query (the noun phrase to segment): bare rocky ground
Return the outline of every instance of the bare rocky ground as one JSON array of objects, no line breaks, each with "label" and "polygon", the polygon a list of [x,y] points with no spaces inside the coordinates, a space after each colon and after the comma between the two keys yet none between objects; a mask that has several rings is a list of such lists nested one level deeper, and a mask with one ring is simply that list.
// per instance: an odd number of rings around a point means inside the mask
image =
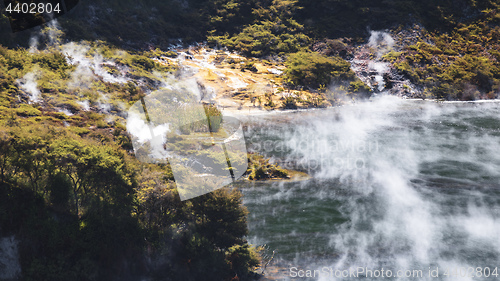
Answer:
[{"label": "bare rocky ground", "polygon": [[391,52],[398,52],[405,46],[413,44],[422,37],[418,26],[410,30],[402,30],[394,33],[373,31],[368,43],[358,46],[353,53],[353,59],[350,61],[352,69],[361,80],[371,88],[374,93],[379,93],[384,92],[393,95],[405,98],[422,98],[422,91],[396,70],[394,66],[383,57]]},{"label": "bare rocky ground", "polygon": [[282,83],[282,74],[285,67],[280,63],[275,63],[267,61],[254,59],[250,59],[225,51],[218,51],[202,47],[197,47],[184,50],[179,50],[179,54],[178,58],[165,58],[171,63],[178,64],[183,71],[196,79],[204,94],[203,100],[210,102],[216,102],[222,110],[237,111],[242,113],[249,112],[258,112],[262,111],[267,107],[269,110],[273,106],[265,106],[270,100],[276,109],[281,105],[281,99],[287,94]]},{"label": "bare rocky ground", "polygon": [[[284,62],[252,58],[246,58],[235,53],[222,50],[215,50],[201,45],[183,49],[174,50],[180,55],[176,58],[163,57],[163,63],[178,65],[185,75],[195,78],[204,95],[202,99],[208,102],[215,103],[224,111],[239,115],[252,115],[283,108],[283,102],[288,95],[303,100],[319,96],[317,92],[306,89],[289,89],[284,82],[283,75],[285,68]],[[410,29],[403,29],[397,32],[372,31],[367,43],[355,46],[349,42],[344,45],[350,54],[347,58],[355,75],[371,88],[374,94],[385,93],[405,98],[422,98],[422,91],[397,71],[384,56],[389,53],[399,51],[405,46],[410,45],[423,37],[418,26]],[[326,101],[324,106],[332,106],[330,102]],[[299,106],[299,108],[307,108],[307,106]]]}]

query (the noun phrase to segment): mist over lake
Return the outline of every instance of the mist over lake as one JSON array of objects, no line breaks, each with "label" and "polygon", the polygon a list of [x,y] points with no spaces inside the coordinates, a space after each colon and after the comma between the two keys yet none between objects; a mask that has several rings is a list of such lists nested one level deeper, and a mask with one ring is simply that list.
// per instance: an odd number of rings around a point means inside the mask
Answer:
[{"label": "mist over lake", "polygon": [[[472,280],[468,273],[452,276],[452,269],[469,268],[490,268],[492,273],[500,262],[500,153],[500,120],[498,103],[439,103],[428,101],[403,100],[390,97],[382,97],[369,102],[321,111],[296,113],[287,123],[277,122],[279,115],[268,119],[265,124],[248,125],[247,138],[252,140],[250,147],[259,148],[277,161],[308,169],[313,178],[306,181],[294,181],[248,183],[252,188],[243,188],[244,203],[249,210],[250,243],[267,246],[268,252],[277,251],[273,260],[289,274],[289,268],[321,271],[326,267],[340,271],[358,267],[391,270],[395,276],[397,270],[423,270],[423,277],[413,280]],[[349,279],[321,274],[308,280],[345,280]],[[438,278],[428,276],[429,268],[441,270]],[[278,152],[272,149],[264,150],[264,143],[271,140]],[[386,280],[404,280],[409,278],[392,276]]]}]

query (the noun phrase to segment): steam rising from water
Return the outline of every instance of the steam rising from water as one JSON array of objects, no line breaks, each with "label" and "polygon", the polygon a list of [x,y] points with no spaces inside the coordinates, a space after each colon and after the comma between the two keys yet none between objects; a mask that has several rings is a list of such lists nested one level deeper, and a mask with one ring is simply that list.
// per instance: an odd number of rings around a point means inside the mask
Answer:
[{"label": "steam rising from water", "polygon": [[[297,118],[306,120],[287,129],[269,133],[270,138],[279,138],[287,144],[289,160],[308,164],[315,179],[301,184],[291,184],[287,187],[273,187],[259,192],[247,192],[246,203],[254,216],[251,226],[257,233],[250,241],[256,243],[273,243],[282,253],[284,266],[297,266],[313,270],[325,266],[341,270],[360,267],[376,269],[422,269],[425,275],[417,280],[448,280],[443,275],[445,267],[496,267],[500,261],[500,183],[500,119],[498,115],[499,104],[438,104],[427,102],[406,101],[389,97],[383,97],[372,102],[318,113],[309,117]],[[428,277],[428,268],[437,266],[443,269],[440,279]],[[266,222],[272,218],[258,212],[276,212],[275,226]],[[315,280],[345,280],[319,275]],[[409,280],[406,278],[390,278],[390,280]],[[290,252],[295,252],[295,258],[291,258]]]}]

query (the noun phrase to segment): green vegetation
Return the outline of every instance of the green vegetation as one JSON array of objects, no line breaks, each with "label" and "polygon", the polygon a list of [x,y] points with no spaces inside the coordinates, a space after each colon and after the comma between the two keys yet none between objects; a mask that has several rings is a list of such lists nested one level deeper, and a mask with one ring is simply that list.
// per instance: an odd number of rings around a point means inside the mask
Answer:
[{"label": "green vegetation", "polygon": [[282,103],[282,107],[285,109],[296,109],[298,108],[297,103],[297,99],[291,96],[287,96]]},{"label": "green vegetation", "polygon": [[284,179],[289,178],[288,172],[280,167],[276,164],[270,164],[268,159],[266,159],[261,155],[255,153],[251,153],[248,158],[249,166],[247,171],[248,177],[251,180],[279,179]]},{"label": "green vegetation", "polygon": [[[499,3],[493,0],[424,1],[401,0],[391,1],[375,0],[371,1],[353,0],[320,0],[316,1],[294,0],[251,0],[247,1],[229,0],[189,0],[185,1],[165,0],[146,0],[139,2],[130,0],[110,1],[85,0],[81,2],[68,14],[58,20],[71,39],[100,40],[122,46],[144,47],[150,45],[164,47],[180,38],[188,43],[212,38],[216,42],[222,43],[224,39],[230,39],[230,47],[243,50],[250,44],[246,39],[251,38],[259,39],[255,45],[263,55],[267,50],[282,52],[288,49],[293,52],[308,38],[316,39],[350,37],[358,38],[367,36],[367,26],[374,30],[393,28],[397,26],[419,22],[430,30],[445,31],[477,15],[477,12],[485,10],[495,13]],[[4,45],[16,45],[24,39],[28,45],[29,31],[12,35],[6,16],[3,13],[0,17],[0,37]],[[258,31],[255,36],[251,31]],[[273,39],[281,39],[280,43]]]},{"label": "green vegetation", "polygon": [[[233,35],[225,34],[221,36],[209,36],[208,39],[212,44],[218,44],[223,45],[249,56],[254,56],[258,57],[273,54],[283,55],[291,52],[295,52],[305,48],[311,40],[308,36],[303,33],[303,26],[296,21],[293,16],[300,7],[297,6],[297,0],[275,0],[271,1],[254,1],[256,6],[252,10],[252,22],[244,26],[241,31]],[[240,6],[233,1],[229,1],[234,5],[227,3],[224,7]],[[220,16],[216,15],[211,17],[212,22],[219,21]],[[212,32],[217,34],[217,29]]]},{"label": "green vegetation", "polygon": [[[176,279],[181,277],[209,280],[217,280],[233,277],[236,271],[241,278],[250,274],[249,270],[258,263],[256,254],[247,244],[243,237],[246,233],[246,213],[241,204],[241,194],[235,190],[220,190],[187,202],[180,202],[168,167],[142,164],[133,158],[118,144],[120,133],[118,128],[111,134],[100,130],[82,137],[52,123],[30,124],[29,119],[6,119],[0,130],[0,178],[1,208],[0,225],[3,234],[14,233],[21,242],[21,260],[25,280],[67,280],[73,278],[80,280],[111,280],[144,274],[166,274],[170,278]],[[146,272],[140,265],[147,256],[154,259],[171,256],[177,257],[162,265],[162,272]],[[132,266],[123,269],[120,261],[128,260]]]},{"label": "green vegetation", "polygon": [[322,85],[329,84],[333,78],[338,81],[353,80],[355,76],[350,68],[350,64],[341,58],[335,57],[331,58],[314,52],[300,52],[289,55],[286,64],[287,68],[285,72],[285,80],[292,85],[304,85],[316,88]]},{"label": "green vegetation", "polygon": [[363,38],[367,36],[367,26],[372,30],[382,30],[420,23],[429,30],[443,32],[448,31],[459,23],[468,21],[478,16],[479,12],[488,9],[498,9],[498,0],[459,0],[455,1],[437,0],[423,0],[419,1],[407,0],[396,0],[392,1],[378,0],[365,1],[361,0],[325,0],[313,1],[301,0],[298,4],[303,7],[296,16],[300,22],[307,22],[306,28],[316,37],[323,38],[339,38],[343,37],[358,38]]},{"label": "green vegetation", "polygon": [[[87,0],[82,2],[70,13],[58,19],[66,35],[65,39],[99,41],[130,49],[153,49],[157,47],[164,49],[180,39],[185,43],[206,41],[213,46],[226,47],[247,56],[272,58],[278,60],[289,57],[289,63],[295,69],[288,71],[288,81],[298,86],[316,87],[330,80],[329,76],[351,79],[342,85],[350,94],[366,90],[343,67],[349,64],[342,59],[351,59],[356,45],[366,41],[368,30],[411,30],[414,24],[424,27],[424,37],[409,38],[413,42],[402,50],[391,52],[384,57],[397,71],[409,78],[423,92],[429,92],[442,99],[470,99],[495,97],[498,87],[498,25],[500,21],[498,0],[423,1],[403,0],[390,1],[332,0],[307,1],[303,0],[186,0],[105,1]],[[176,55],[155,50],[131,55],[126,60],[116,59],[119,63],[135,65],[134,70],[138,75],[154,79],[146,73],[156,70],[160,71],[163,66],[147,58]],[[0,15],[0,43],[9,46],[29,46],[29,31],[14,34],[10,33],[5,15]],[[50,67],[49,62],[57,63],[57,53],[54,58],[43,57],[35,60],[43,67]],[[322,58],[310,54],[311,49],[329,57]],[[312,69],[297,69],[308,63],[313,63]],[[39,38],[41,45],[51,43],[43,38]],[[14,68],[22,59],[9,62]],[[242,68],[256,71],[250,65]],[[320,73],[332,71],[333,66],[334,75]],[[110,72],[118,70],[109,65]]]},{"label": "green vegetation", "polygon": [[496,13],[486,10],[482,20],[466,25],[461,23],[449,33],[425,33],[426,39],[433,44],[422,42],[409,46],[400,53],[392,53],[387,59],[393,62],[397,69],[409,77],[413,82],[426,88],[439,98],[451,100],[471,100],[483,98],[495,98],[500,90],[500,57],[496,50],[500,48],[500,26],[493,24],[498,21]]},{"label": "green vegetation", "polygon": [[[286,64],[286,69],[284,75],[285,81],[292,87],[305,86],[314,91],[318,91],[314,96],[308,95],[304,98],[292,97],[286,97],[283,103],[282,107],[286,109],[288,108],[292,109],[297,108],[297,102],[308,107],[320,107],[327,106],[325,92],[331,96],[331,91],[324,85],[334,85],[338,87],[345,96],[360,98],[365,98],[370,96],[370,88],[355,76],[355,74],[351,69],[349,63],[340,57],[329,57],[316,52],[299,52],[289,55]],[[328,100],[335,103],[339,97],[333,97]]]},{"label": "green vegetation", "polygon": [[[236,275],[243,281],[253,274],[251,270],[259,263],[257,250],[249,246],[244,237],[247,232],[246,211],[241,202],[241,194],[236,190],[224,189],[181,203],[169,165],[144,164],[132,157],[133,149],[121,113],[125,104],[131,104],[143,97],[145,92],[158,86],[175,67],[160,64],[154,59],[164,54],[118,50],[101,43],[85,43],[78,45],[57,45],[38,52],[0,47],[0,228],[3,235],[14,235],[18,238],[23,280],[118,280],[148,276],[158,280],[230,280]],[[127,68],[128,81],[112,82],[81,69],[79,64],[68,63],[62,53],[71,51],[71,47],[86,51],[70,53],[91,60],[97,59],[104,62],[93,66],[109,73]],[[220,112],[214,107],[207,104],[203,116],[210,115],[212,131],[218,131]],[[38,85],[40,101],[30,101],[30,80]]]}]

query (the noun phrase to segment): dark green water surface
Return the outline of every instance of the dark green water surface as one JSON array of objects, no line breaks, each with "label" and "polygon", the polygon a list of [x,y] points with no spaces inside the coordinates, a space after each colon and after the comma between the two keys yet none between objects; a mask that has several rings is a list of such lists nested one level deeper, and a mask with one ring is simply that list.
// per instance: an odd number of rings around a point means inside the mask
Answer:
[{"label": "dark green water surface", "polygon": [[[289,280],[500,280],[500,106],[495,103],[441,103],[410,101],[388,98],[380,98],[368,103],[310,112],[304,112],[261,118],[248,123],[246,134],[249,149],[260,152],[287,166],[306,171],[312,176],[311,180],[295,182],[291,181],[247,183],[243,189],[244,203],[249,211],[249,241],[256,245],[266,245],[267,253],[276,252],[274,264],[285,268],[290,276],[282,278]],[[360,268],[392,270],[394,276],[398,270],[422,270],[423,276],[415,277],[398,276],[378,278],[359,273],[356,277],[345,277],[322,273],[310,278],[293,277],[292,270],[336,270],[340,271]],[[439,268],[438,276],[429,276],[429,269]],[[487,273],[487,266],[492,273],[498,268],[498,277]]]}]

